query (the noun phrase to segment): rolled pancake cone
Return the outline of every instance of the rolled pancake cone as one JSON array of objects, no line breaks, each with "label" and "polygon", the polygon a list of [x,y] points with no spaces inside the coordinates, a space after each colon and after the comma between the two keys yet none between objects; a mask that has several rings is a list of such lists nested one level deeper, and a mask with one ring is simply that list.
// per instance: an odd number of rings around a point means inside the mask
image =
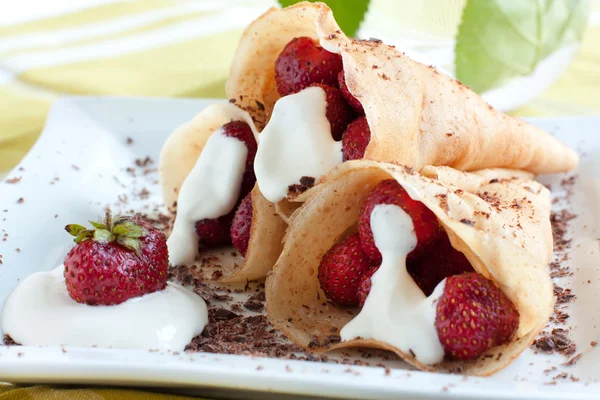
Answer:
[{"label": "rolled pancake cone", "polygon": [[[467,173],[444,167],[424,167],[422,176],[407,167],[358,159],[342,164],[325,177],[324,183],[303,194],[305,203],[291,215],[282,253],[266,281],[267,312],[272,323],[300,346],[317,352],[346,347],[371,347],[392,351],[411,364],[423,370],[438,371],[460,371],[473,375],[489,375],[506,366],[528,346],[546,324],[552,312],[554,300],[551,280],[547,266],[552,256],[552,241],[549,191],[525,172],[498,169]],[[519,327],[511,343],[493,348],[476,360],[467,362],[447,361],[434,365],[422,365],[411,355],[383,341],[359,339],[339,343],[339,332],[359,311],[339,308],[328,302],[317,277],[320,261],[327,251],[344,236],[356,229],[360,207],[372,188],[384,179],[396,179],[412,197],[421,201],[435,214],[447,233],[453,247],[464,254],[477,272],[494,281],[513,303],[520,314]]]},{"label": "rolled pancake cone", "polygon": [[[193,168],[211,134],[233,119],[247,122],[257,135],[252,121],[249,115],[231,104],[216,104],[206,108],[190,121],[177,128],[169,137],[163,146],[160,156],[159,167],[160,180],[165,204],[175,213],[179,191],[185,179]],[[256,184],[251,193],[253,210],[252,223],[249,243],[244,262],[240,267],[232,263],[222,266],[223,274],[222,281],[229,282],[244,282],[248,280],[258,280],[263,279],[277,259],[282,249],[282,240],[286,226],[285,222],[277,215],[274,205],[265,199]]]},{"label": "rolled pancake cone", "polygon": [[394,48],[377,41],[359,41],[348,38],[339,28],[330,9],[325,4],[304,2],[282,9],[272,8],[252,23],[244,33],[233,61],[226,89],[229,98],[252,115],[260,128],[265,125],[279,96],[276,88],[274,66],[280,52],[291,39],[301,36],[307,36],[320,41],[322,46],[329,51],[341,53],[348,89],[363,105],[371,133],[371,139],[364,158],[380,161],[395,162],[419,169],[426,165],[443,165],[466,171],[496,167],[523,169],[537,174],[566,171],[575,167],[578,160],[575,152],[541,129],[495,110],[469,88],[433,68],[414,61]]}]

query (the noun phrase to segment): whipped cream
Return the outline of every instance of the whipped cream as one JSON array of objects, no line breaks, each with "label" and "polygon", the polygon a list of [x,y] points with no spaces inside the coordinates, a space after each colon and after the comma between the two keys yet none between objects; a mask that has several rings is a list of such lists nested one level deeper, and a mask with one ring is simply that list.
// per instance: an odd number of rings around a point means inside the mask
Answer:
[{"label": "whipped cream", "polygon": [[194,167],[185,180],[181,187],[177,203],[177,213],[172,232],[167,241],[169,253],[169,261],[171,265],[183,265],[193,263],[198,250],[198,237],[195,230],[195,223],[200,220],[217,218],[227,214],[234,208],[238,198],[245,169],[248,150],[245,144],[237,138],[226,136],[221,128],[211,135],[201,153]]},{"label": "whipped cream", "polygon": [[24,345],[43,345],[96,346],[103,347],[151,349],[182,351],[192,338],[200,334],[208,321],[207,309],[204,301],[201,297],[179,285],[169,282],[164,290],[128,300],[120,304],[112,306],[91,306],[78,303],[69,296],[64,279],[64,265],[51,271],[32,274],[19,284],[6,301],[2,315],[2,324],[4,333],[9,335],[17,342]]},{"label": "whipped cream", "polygon": [[340,333],[343,341],[351,340],[358,337],[382,341],[394,346],[406,353],[414,353],[416,360],[424,364],[432,364],[442,361],[444,354],[443,347],[439,340],[435,326],[436,309],[435,304],[444,291],[445,280],[438,285],[430,296],[426,297],[406,270],[406,256],[415,248],[417,241],[412,220],[408,214],[396,205],[382,204],[376,206],[371,215],[371,225],[375,243],[382,255],[382,264],[372,277],[371,290],[360,313],[343,327]]},{"label": "whipped cream", "polygon": [[325,113],[327,105],[325,93],[320,87],[310,87],[297,93],[283,97],[276,102],[269,122],[259,136],[258,150],[255,159],[254,168],[259,188],[265,198],[274,203],[281,201],[287,196],[289,186],[300,183],[302,177],[311,177],[317,179],[342,162],[342,143],[336,141],[332,138],[330,125]]}]

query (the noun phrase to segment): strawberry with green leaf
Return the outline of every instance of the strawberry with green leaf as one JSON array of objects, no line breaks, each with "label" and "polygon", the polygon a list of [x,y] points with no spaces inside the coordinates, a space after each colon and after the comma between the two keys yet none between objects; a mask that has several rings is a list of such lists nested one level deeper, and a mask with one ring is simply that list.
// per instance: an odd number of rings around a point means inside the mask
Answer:
[{"label": "strawberry with green leaf", "polygon": [[138,215],[113,218],[108,211],[103,222],[90,222],[93,228],[89,229],[81,225],[71,224],[65,227],[66,231],[73,236],[76,244],[68,253],[64,262],[65,270],[64,274],[69,295],[77,302],[92,305],[116,305],[132,298],[164,289],[166,285],[168,266],[168,253],[166,240],[162,232]]}]

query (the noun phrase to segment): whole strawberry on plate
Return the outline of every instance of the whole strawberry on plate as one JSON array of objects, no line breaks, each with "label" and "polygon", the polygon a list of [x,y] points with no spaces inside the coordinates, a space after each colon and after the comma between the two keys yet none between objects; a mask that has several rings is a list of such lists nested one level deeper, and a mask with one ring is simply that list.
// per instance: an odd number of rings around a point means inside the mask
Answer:
[{"label": "whole strawberry on plate", "polygon": [[164,289],[166,285],[168,266],[168,253],[166,240],[162,232],[138,215],[113,218],[108,211],[103,222],[90,222],[93,228],[87,230],[83,225],[73,224],[65,226],[66,231],[75,237],[76,246],[71,249],[64,260],[65,269],[64,274],[69,295],[77,302],[92,305],[116,305],[132,298]]}]

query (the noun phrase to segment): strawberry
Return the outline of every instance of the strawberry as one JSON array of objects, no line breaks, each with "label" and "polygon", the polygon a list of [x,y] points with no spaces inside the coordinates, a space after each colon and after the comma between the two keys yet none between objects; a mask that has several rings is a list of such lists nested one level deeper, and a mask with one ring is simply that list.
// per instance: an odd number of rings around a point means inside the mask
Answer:
[{"label": "strawberry", "polygon": [[415,257],[409,257],[407,260],[407,270],[417,284],[425,295],[429,296],[435,288],[444,278],[474,271],[470,263],[464,255],[464,254],[454,249],[451,244],[447,235],[442,233],[437,241],[429,246],[426,252],[422,252]]},{"label": "strawberry", "polygon": [[507,343],[514,334],[519,324],[519,315],[515,307],[501,290],[490,280],[477,273],[467,273],[450,277],[446,279],[444,291],[437,303],[435,324],[440,341],[447,355],[460,360],[471,360],[480,356],[491,347]]},{"label": "strawberry", "polygon": [[[465,273],[474,272],[473,268],[467,259],[463,254],[452,247],[447,236],[442,234],[439,239],[428,247],[426,252],[422,252],[416,256],[411,256],[407,257],[407,271],[415,282],[427,297],[430,295],[438,284],[444,279],[448,277]],[[371,289],[371,275],[380,267],[374,267],[370,272],[365,274],[359,286],[359,305],[362,307]]]},{"label": "strawberry", "polygon": [[231,244],[230,231],[234,214],[234,209],[230,213],[215,219],[205,219],[196,222],[195,227],[196,232],[199,238],[199,242],[200,246],[205,247],[212,248]]},{"label": "strawberry", "polygon": [[379,183],[368,195],[365,199],[361,208],[359,216],[358,227],[362,247],[373,263],[381,263],[382,257],[374,242],[370,219],[373,209],[380,204],[392,204],[401,207],[412,219],[417,240],[417,246],[409,255],[409,257],[414,256],[436,240],[441,233],[441,228],[436,217],[423,203],[413,200],[402,187],[399,183],[394,180],[384,180]]},{"label": "strawberry", "polygon": [[68,292],[71,298],[80,303],[91,305],[115,305],[132,298],[164,289],[166,285],[168,266],[168,253],[165,235],[138,215],[132,217],[124,216],[113,220],[109,211],[104,222],[91,222],[94,228],[89,229],[77,224],[66,225],[65,230],[75,237],[76,244],[69,252],[64,261],[64,275]]},{"label": "strawberry", "polygon": [[250,192],[241,202],[234,216],[230,231],[231,240],[236,249],[240,252],[241,255],[245,257],[247,250],[251,232],[253,208],[252,203],[252,195]]},{"label": "strawberry", "polygon": [[342,60],[341,55],[328,52],[316,43],[312,38],[306,37],[298,37],[291,40],[284,48],[279,55],[275,63],[275,80],[278,92],[282,97],[297,92],[310,86],[316,83],[324,84],[336,87],[338,86],[337,77],[342,68]]},{"label": "strawberry", "polygon": [[317,86],[324,90],[326,97],[327,106],[326,107],[326,117],[330,123],[332,138],[337,141],[341,139],[344,132],[352,119],[352,110],[349,108],[339,90],[334,87],[322,84],[315,84],[311,86]]},{"label": "strawberry", "polygon": [[358,289],[359,307],[362,308],[370,292],[372,284],[371,279],[372,275],[376,272],[379,266],[371,267],[363,276],[359,284]]},{"label": "strawberry", "polygon": [[348,125],[342,137],[342,145],[343,161],[345,161],[363,158],[367,147],[370,141],[371,132],[367,120],[365,116],[361,116]]},{"label": "strawberry", "polygon": [[242,181],[239,199],[243,199],[254,187],[256,180],[253,166],[255,157],[257,150],[257,143],[253,133],[250,127],[246,122],[240,121],[232,121],[222,126],[223,134],[226,136],[237,138],[245,144],[248,150],[246,161],[246,167]]},{"label": "strawberry", "polygon": [[364,114],[364,110],[362,105],[355,96],[350,93],[346,84],[344,72],[343,70],[338,73],[338,82],[341,93],[345,99],[348,104],[359,114]]},{"label": "strawberry", "polygon": [[371,268],[368,257],[362,250],[358,233],[349,236],[341,242],[333,246],[323,257],[320,263],[318,271],[318,278],[322,289],[328,299],[335,304],[342,306],[355,306],[359,304],[358,287],[363,277]]}]

